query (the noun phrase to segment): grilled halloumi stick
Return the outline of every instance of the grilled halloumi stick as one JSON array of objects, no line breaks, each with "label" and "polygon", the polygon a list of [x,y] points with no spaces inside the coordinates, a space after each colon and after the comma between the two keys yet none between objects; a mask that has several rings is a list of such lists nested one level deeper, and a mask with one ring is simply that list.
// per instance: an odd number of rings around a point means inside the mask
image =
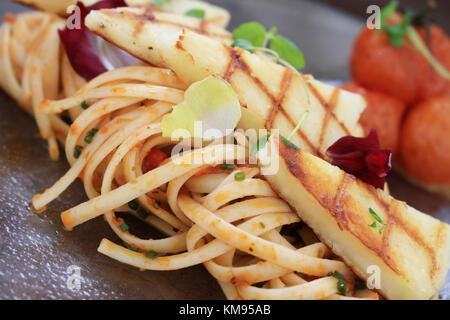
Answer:
[{"label": "grilled halloumi stick", "polygon": [[308,95],[311,101],[311,114],[291,141],[319,156],[324,157],[326,149],[339,138],[346,135],[361,136],[363,132],[358,122],[361,113],[365,107],[365,101],[358,95],[337,89],[315,80],[310,76],[305,76],[306,85],[302,82],[300,75],[280,65],[239,48],[231,48],[226,41],[219,42],[217,31],[211,29],[188,29],[175,24],[161,23],[162,19],[176,21],[176,16],[132,8],[118,8],[120,9],[93,11],[86,19],[86,25],[94,32],[139,58],[154,65],[170,68],[184,81],[189,84],[213,74],[221,76],[230,83],[238,95],[241,103],[245,107],[240,127],[245,128],[278,128],[286,137],[294,129],[308,107]]},{"label": "grilled halloumi stick", "polygon": [[[222,8],[203,1],[189,0],[168,0],[160,7],[152,6],[162,11],[181,15],[185,15],[190,9],[199,9],[204,10],[205,14],[204,20],[209,24],[213,24],[223,28],[226,28],[230,20],[230,15],[228,11]],[[66,15],[68,7],[77,3],[77,0],[13,0],[15,1],[38,9],[46,12],[59,14],[62,15]],[[130,6],[150,6],[151,2],[148,0],[124,0]],[[85,5],[89,6],[101,0],[81,0]]]},{"label": "grilled halloumi stick", "polygon": [[[389,299],[431,299],[445,282],[446,275],[450,265],[450,226],[416,210],[405,203],[393,198],[383,191],[370,186],[323,160],[303,150],[295,150],[288,147],[273,135],[271,143],[276,144],[270,150],[279,150],[278,155],[271,160],[280,162],[278,174],[265,176],[266,178],[283,199],[296,209],[299,215],[331,250],[338,255],[363,279],[380,277],[381,282],[378,291]],[[387,226],[381,231],[369,226],[375,221],[368,208],[372,208]]]}]

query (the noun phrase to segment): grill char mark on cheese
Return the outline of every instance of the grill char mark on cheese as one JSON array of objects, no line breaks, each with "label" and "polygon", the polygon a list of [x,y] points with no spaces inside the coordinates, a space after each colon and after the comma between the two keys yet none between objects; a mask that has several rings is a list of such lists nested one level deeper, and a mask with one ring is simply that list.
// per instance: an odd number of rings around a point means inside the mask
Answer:
[{"label": "grill char mark on cheese", "polygon": [[[237,50],[227,46],[223,46],[229,53],[230,60],[223,75],[224,80],[230,83],[233,75],[238,69],[246,73],[248,77],[252,80],[271,101],[272,106],[265,124],[266,129],[269,130],[273,128],[273,123],[280,112],[291,125],[294,129],[296,127],[297,123],[291,118],[283,107],[283,103],[286,93],[289,89],[292,82],[293,72],[287,68],[286,69],[279,87],[280,87],[280,91],[277,97],[270,93],[268,89],[259,78],[255,76],[247,64],[241,57]],[[312,153],[318,156],[325,157],[320,151],[308,138],[301,129],[296,132],[300,137],[308,146],[311,152]]]},{"label": "grill char mark on cheese", "polygon": [[187,26],[183,24],[172,21],[162,20],[156,18],[153,13],[153,9],[146,7],[144,13],[139,13],[127,11],[121,11],[105,9],[101,11],[108,15],[126,19],[131,20],[136,22],[135,27],[135,31],[133,35],[136,37],[142,32],[144,25],[148,22],[164,24],[171,25],[190,30],[195,32],[201,34],[212,37],[218,38],[222,38],[226,39],[231,37],[229,35],[223,34],[211,33],[206,30],[209,25],[208,21],[201,19],[198,24],[198,28]]},{"label": "grill char mark on cheese", "polygon": [[[413,241],[419,246],[424,249],[429,257],[430,265],[430,272],[429,276],[432,281],[440,267],[437,263],[436,251],[427,244],[423,235],[417,228],[413,227],[397,213],[399,207],[402,203],[392,199],[388,202],[378,195],[376,189],[362,182],[349,174],[345,174],[337,190],[339,190],[333,200],[319,194],[315,188],[313,181],[308,181],[308,174],[304,172],[301,153],[280,143],[280,154],[291,173],[320,204],[323,208],[332,213],[341,230],[344,229],[351,233],[369,249],[377,254],[386,264],[392,270],[398,274],[401,274],[393,259],[389,254],[389,236],[394,227],[401,228],[409,237]],[[347,186],[351,183],[357,183],[359,188],[366,189],[382,210],[386,217],[385,222],[387,226],[384,230],[381,239],[372,237],[362,230],[358,232],[358,228],[349,229],[349,223],[358,224],[358,214],[351,211],[351,203],[345,200]],[[442,223],[438,229],[442,232],[445,228],[445,224]],[[436,240],[440,240],[439,232]],[[360,227],[366,227],[364,223]]]}]

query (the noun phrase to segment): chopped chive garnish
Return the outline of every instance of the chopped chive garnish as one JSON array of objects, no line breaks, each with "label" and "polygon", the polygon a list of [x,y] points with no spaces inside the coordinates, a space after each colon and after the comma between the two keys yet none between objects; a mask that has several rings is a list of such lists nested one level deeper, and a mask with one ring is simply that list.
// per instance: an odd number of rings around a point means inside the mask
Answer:
[{"label": "chopped chive garnish", "polygon": [[139,252],[139,248],[132,246],[128,246],[129,249],[135,252]]},{"label": "chopped chive garnish", "polygon": [[383,224],[378,231],[379,231],[379,234],[382,234],[383,230],[386,228],[387,224]]},{"label": "chopped chive garnish", "polygon": [[123,223],[120,225],[120,229],[124,232],[128,230],[129,230],[129,226],[125,223]]},{"label": "chopped chive garnish", "polygon": [[233,164],[222,164],[221,167],[222,170],[233,170],[235,169],[235,165]]},{"label": "chopped chive garnish", "polygon": [[82,109],[86,110],[86,109],[90,108],[89,107],[86,101],[84,101],[86,100],[82,101],[80,105]]},{"label": "chopped chive garnish", "polygon": [[347,287],[344,278],[343,274],[337,271],[336,271],[332,273],[331,272],[327,275],[330,276],[331,276],[337,279],[338,279],[337,288],[340,294],[345,296],[346,294]]},{"label": "chopped chive garnish", "polygon": [[149,213],[144,209],[140,207],[139,207],[136,212],[137,212],[138,216],[143,219],[146,219],[149,215]]},{"label": "chopped chive garnish", "polygon": [[244,172],[239,172],[235,174],[235,181],[241,181],[245,180],[246,176]]},{"label": "chopped chive garnish", "polygon": [[347,291],[346,283],[345,281],[340,279],[339,281],[338,279],[338,282],[337,287],[340,294],[344,296],[346,295],[346,289]]},{"label": "chopped chive garnish", "polygon": [[83,149],[83,146],[77,145],[74,150],[74,158],[78,159],[80,156]]},{"label": "chopped chive garnish", "polygon": [[129,202],[128,205],[128,206],[130,209],[135,211],[138,210],[139,206],[139,203],[135,200],[133,200]]},{"label": "chopped chive garnish", "polygon": [[374,219],[380,223],[383,223],[383,221],[372,208],[369,208],[370,215],[371,214],[374,218]]},{"label": "chopped chive garnish", "polygon": [[[369,227],[374,228],[380,227],[379,228],[378,230],[379,234],[382,234],[383,230],[386,228],[387,224],[386,225],[383,221],[378,215],[372,208],[369,208],[369,212],[371,215],[376,221],[369,225]],[[377,223],[378,221],[379,225]]]},{"label": "chopped chive garnish", "polygon": [[155,259],[158,255],[158,253],[157,252],[153,250],[148,250],[150,251],[147,251],[145,255],[148,257],[152,259]]},{"label": "chopped chive garnish", "polygon": [[92,140],[95,135],[99,130],[97,128],[93,128],[93,129],[89,131],[84,140],[88,144],[92,142]]}]

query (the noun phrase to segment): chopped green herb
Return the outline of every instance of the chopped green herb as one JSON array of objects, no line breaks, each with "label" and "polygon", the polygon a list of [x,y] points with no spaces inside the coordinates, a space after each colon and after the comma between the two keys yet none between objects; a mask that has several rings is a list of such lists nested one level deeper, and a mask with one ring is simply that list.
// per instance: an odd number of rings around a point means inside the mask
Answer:
[{"label": "chopped green herb", "polygon": [[369,211],[370,213],[374,218],[377,222],[382,223],[383,223],[383,221],[372,208],[369,208]]},{"label": "chopped green herb", "polygon": [[135,247],[130,245],[131,246],[128,246],[129,249],[135,252],[139,252],[139,248]]},{"label": "chopped green herb", "polygon": [[[374,228],[375,228],[379,227],[378,231],[381,235],[387,225],[383,221],[372,208],[369,208],[369,212],[371,215],[376,221],[369,225],[369,227]],[[377,223],[378,221],[378,225]]]},{"label": "chopped green herb", "polygon": [[338,282],[337,287],[340,294],[344,296],[346,295],[346,292],[347,288],[346,283],[345,281],[340,279],[339,281],[338,279]]},{"label": "chopped green herb", "polygon": [[158,253],[157,252],[153,250],[148,250],[150,251],[147,251],[145,255],[148,257],[152,259],[155,259],[158,255]]},{"label": "chopped green herb", "polygon": [[255,145],[253,145],[251,150],[250,153],[251,156],[254,155],[264,148],[268,141],[270,137],[270,135],[265,135],[267,136],[262,136],[257,142]]},{"label": "chopped green herb", "polygon": [[239,172],[235,174],[235,181],[241,181],[245,180],[246,176],[244,172]]},{"label": "chopped green herb", "polygon": [[77,145],[74,150],[74,158],[78,159],[80,156],[83,149],[83,146]]},{"label": "chopped green herb", "polygon": [[92,140],[95,135],[99,130],[97,128],[93,128],[93,129],[89,131],[84,140],[88,144],[92,142]]},{"label": "chopped green herb", "polygon": [[332,273],[331,272],[327,275],[330,276],[331,276],[337,279],[338,279],[337,288],[340,294],[345,296],[346,294],[347,287],[344,278],[343,274],[337,271],[336,271]]},{"label": "chopped green herb", "polygon": [[165,5],[166,4],[166,0],[150,0],[151,3],[156,6],[161,7]]},{"label": "chopped green herb", "polygon": [[129,202],[128,205],[128,206],[130,209],[135,211],[138,210],[139,206],[139,205],[138,201],[134,200],[133,200]]},{"label": "chopped green herb", "polygon": [[235,165],[233,164],[222,164],[220,168],[223,170],[233,170],[235,169]]},{"label": "chopped green herb", "polygon": [[81,105],[81,108],[85,110],[89,108],[89,107],[86,101],[84,101],[86,100],[82,101],[80,107]]},{"label": "chopped green herb", "polygon": [[364,281],[360,279],[356,279],[354,285],[355,289],[360,290],[365,289],[366,287],[366,285]]},{"label": "chopped green herb", "polygon": [[129,230],[129,226],[125,223],[123,223],[120,225],[120,229],[124,232],[128,230]]},{"label": "chopped green herb", "polygon": [[378,231],[379,231],[379,234],[382,234],[383,230],[386,228],[387,224],[383,224]]},{"label": "chopped green herb", "polygon": [[186,16],[189,16],[201,19],[204,19],[205,17],[205,10],[201,9],[192,9],[186,12],[185,13]]},{"label": "chopped green herb", "polygon": [[140,207],[136,210],[136,212],[141,219],[146,219],[149,215],[149,214],[144,208]]}]

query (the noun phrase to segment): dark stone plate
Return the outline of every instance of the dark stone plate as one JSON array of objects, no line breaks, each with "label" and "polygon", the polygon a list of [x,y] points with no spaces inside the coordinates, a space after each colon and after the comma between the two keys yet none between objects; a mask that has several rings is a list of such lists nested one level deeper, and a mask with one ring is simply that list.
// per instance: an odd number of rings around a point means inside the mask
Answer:
[{"label": "dark stone plate", "polygon": [[[120,243],[101,217],[78,227],[72,232],[64,232],[59,216],[59,212],[86,200],[81,183],[76,183],[51,205],[46,215],[38,216],[31,214],[29,204],[31,197],[54,183],[69,168],[65,161],[53,162],[49,159],[44,143],[40,138],[33,119],[20,109],[4,92],[0,90],[0,299],[220,299],[224,297],[214,279],[200,266],[173,272],[142,272],[116,262],[98,253],[96,248],[103,237]],[[281,33],[301,46],[307,60],[307,71],[322,79],[348,79],[347,62],[353,40],[361,25],[361,21],[334,9],[307,1],[281,0],[276,1],[248,0],[230,0],[226,1],[212,1],[229,9],[233,16],[232,27],[244,22],[256,20],[268,26],[276,25]],[[392,192],[398,198],[406,201],[413,206],[450,223],[450,203],[414,187],[395,175],[390,180]],[[66,283],[69,276],[67,269],[73,265],[81,267],[81,289],[73,291],[68,288]],[[18,12],[26,8],[1,0],[0,7],[0,16],[9,11]],[[450,293],[449,283],[442,295],[448,298]]]}]

